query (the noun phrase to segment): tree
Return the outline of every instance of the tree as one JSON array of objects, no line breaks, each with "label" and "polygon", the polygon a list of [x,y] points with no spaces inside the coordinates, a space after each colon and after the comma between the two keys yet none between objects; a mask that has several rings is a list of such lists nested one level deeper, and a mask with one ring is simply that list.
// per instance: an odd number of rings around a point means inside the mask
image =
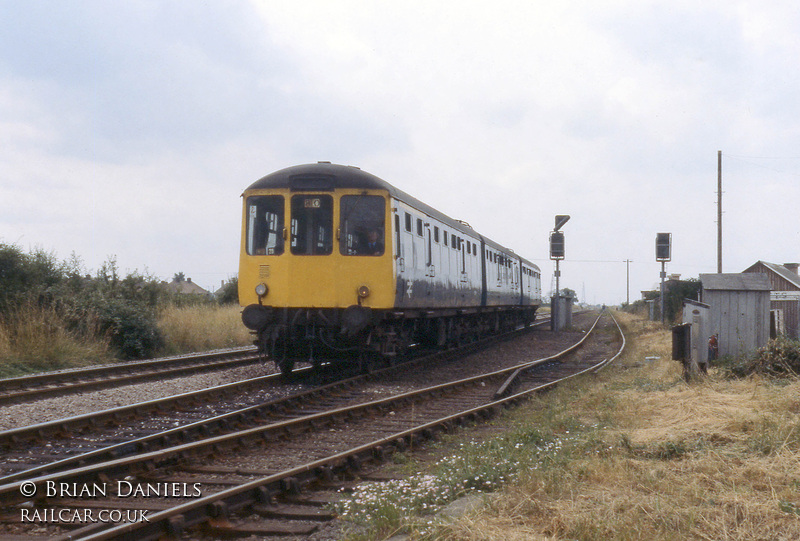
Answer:
[{"label": "tree", "polygon": [[563,288],[561,291],[561,295],[565,297],[569,297],[573,299],[576,304],[578,301],[577,293],[573,290],[568,288]]},{"label": "tree", "polygon": [[220,304],[238,304],[239,301],[238,296],[238,277],[233,277],[224,283],[221,289],[221,292],[217,299]]}]

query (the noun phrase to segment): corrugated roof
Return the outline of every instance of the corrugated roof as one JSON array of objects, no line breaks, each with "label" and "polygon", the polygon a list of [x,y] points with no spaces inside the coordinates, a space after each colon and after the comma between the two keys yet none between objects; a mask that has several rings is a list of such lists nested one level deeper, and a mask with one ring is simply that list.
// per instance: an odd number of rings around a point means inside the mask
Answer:
[{"label": "corrugated roof", "polygon": [[800,275],[794,272],[783,265],[781,265],[759,260],[754,266],[761,263],[763,265],[800,289]]},{"label": "corrugated roof", "polygon": [[770,291],[771,288],[768,277],[764,274],[756,273],[723,273],[721,274],[700,274],[700,280],[704,290],[721,290],[744,291]]},{"label": "corrugated roof", "polygon": [[704,308],[710,308],[710,305],[691,299],[685,299],[684,298],[683,303]]}]

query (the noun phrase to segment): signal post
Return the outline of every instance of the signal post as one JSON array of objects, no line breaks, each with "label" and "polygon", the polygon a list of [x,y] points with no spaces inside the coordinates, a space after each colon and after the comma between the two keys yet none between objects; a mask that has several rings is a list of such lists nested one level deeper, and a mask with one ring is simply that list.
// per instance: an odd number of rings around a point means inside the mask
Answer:
[{"label": "signal post", "polygon": [[660,262],[662,266],[660,276],[661,280],[660,287],[660,312],[662,325],[665,319],[664,294],[664,284],[666,276],[665,263],[671,260],[671,233],[657,233],[656,240],[656,260]]},{"label": "signal post", "polygon": [[550,259],[555,261],[555,269],[556,289],[554,298],[551,299],[551,330],[556,331],[562,329],[561,318],[560,271],[559,264],[565,257],[565,240],[564,233],[559,229],[570,219],[570,215],[555,215],[555,228],[550,234]]}]

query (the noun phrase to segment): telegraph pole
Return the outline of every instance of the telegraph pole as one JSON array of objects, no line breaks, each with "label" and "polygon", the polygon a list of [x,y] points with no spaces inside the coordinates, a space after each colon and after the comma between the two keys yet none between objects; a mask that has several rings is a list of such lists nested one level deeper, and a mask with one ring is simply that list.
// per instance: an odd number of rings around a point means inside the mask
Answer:
[{"label": "telegraph pole", "polygon": [[630,282],[629,265],[631,261],[631,260],[627,259],[625,260],[626,264],[626,304],[629,305],[630,303]]},{"label": "telegraph pole", "polygon": [[718,225],[717,232],[717,273],[722,273],[722,151],[718,150],[718,178],[717,225]]}]

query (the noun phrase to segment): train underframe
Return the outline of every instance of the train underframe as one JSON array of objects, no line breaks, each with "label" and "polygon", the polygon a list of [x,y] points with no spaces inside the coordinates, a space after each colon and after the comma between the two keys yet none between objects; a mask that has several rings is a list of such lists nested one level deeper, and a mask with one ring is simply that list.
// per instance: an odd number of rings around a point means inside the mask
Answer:
[{"label": "train underframe", "polygon": [[419,309],[397,310],[374,310],[356,305],[345,309],[289,308],[271,311],[270,322],[254,333],[258,336],[255,342],[265,360],[273,361],[282,373],[288,374],[301,362],[317,367],[325,364],[343,363],[361,371],[368,371],[378,366],[396,363],[413,348],[429,350],[458,347],[494,334],[502,333],[533,322],[537,306],[518,306],[483,308],[470,310],[454,309],[423,310]]}]

